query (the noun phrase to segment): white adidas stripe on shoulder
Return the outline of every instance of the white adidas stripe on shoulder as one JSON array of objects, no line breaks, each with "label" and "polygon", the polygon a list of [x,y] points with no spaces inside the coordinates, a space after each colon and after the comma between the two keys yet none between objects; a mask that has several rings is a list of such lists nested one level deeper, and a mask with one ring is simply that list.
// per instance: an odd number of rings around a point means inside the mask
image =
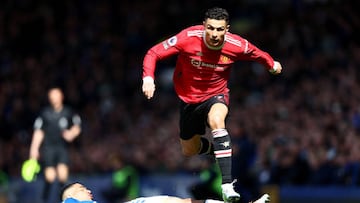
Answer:
[{"label": "white adidas stripe on shoulder", "polygon": [[247,40],[245,40],[245,47],[244,52],[247,53],[248,52],[248,48],[249,44]]},{"label": "white adidas stripe on shoulder", "polygon": [[232,37],[228,35],[226,37],[226,41],[232,44],[237,46],[242,47],[242,45],[241,41],[238,40],[233,38],[234,37]]},{"label": "white adidas stripe on shoulder", "polygon": [[197,36],[201,37],[203,33],[203,30],[192,30],[187,32],[187,36]]}]

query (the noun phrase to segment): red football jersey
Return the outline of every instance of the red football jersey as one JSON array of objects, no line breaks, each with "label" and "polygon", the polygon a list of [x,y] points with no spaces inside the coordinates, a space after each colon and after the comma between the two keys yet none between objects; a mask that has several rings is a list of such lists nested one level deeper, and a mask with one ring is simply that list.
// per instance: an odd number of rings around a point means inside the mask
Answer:
[{"label": "red football jersey", "polygon": [[143,78],[147,76],[154,77],[157,60],[161,60],[173,55],[178,55],[175,70],[173,76],[174,87],[176,92],[180,99],[187,103],[197,103],[202,102],[215,95],[223,93],[227,95],[229,91],[228,86],[229,75],[231,66],[234,62],[240,60],[251,60],[262,64],[268,69],[272,68],[274,64],[273,58],[267,53],[259,49],[245,39],[237,35],[227,32],[225,36],[225,41],[222,48],[218,50],[209,49],[204,42],[204,25],[196,25],[183,30],[174,36],[152,47],[147,53],[144,58],[143,65]]}]

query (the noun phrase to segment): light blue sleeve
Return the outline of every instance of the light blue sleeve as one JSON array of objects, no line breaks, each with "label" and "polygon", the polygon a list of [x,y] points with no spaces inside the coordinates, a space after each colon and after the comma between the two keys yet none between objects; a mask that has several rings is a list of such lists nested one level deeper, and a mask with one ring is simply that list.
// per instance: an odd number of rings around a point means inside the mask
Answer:
[{"label": "light blue sleeve", "polygon": [[160,203],[166,201],[164,200],[168,198],[168,196],[164,195],[160,195],[158,196],[144,197],[140,197],[125,203]]},{"label": "light blue sleeve", "polygon": [[79,201],[73,198],[69,198],[65,199],[62,203],[98,203],[95,201]]},{"label": "light blue sleeve", "polygon": [[79,203],[81,202],[77,200],[72,198],[68,198],[66,199],[61,203]]}]

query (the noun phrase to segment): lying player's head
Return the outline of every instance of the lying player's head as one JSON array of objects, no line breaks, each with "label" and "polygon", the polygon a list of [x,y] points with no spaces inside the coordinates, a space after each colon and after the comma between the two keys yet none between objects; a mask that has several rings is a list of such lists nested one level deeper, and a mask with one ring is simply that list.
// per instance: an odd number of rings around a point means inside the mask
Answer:
[{"label": "lying player's head", "polygon": [[228,13],[225,9],[221,8],[216,7],[208,9],[205,15],[203,23],[205,30],[205,41],[207,45],[211,48],[216,48],[214,49],[221,47],[223,44],[226,32],[229,30],[229,15]]},{"label": "lying player's head", "polygon": [[64,200],[68,198],[72,198],[81,201],[91,201],[93,197],[91,191],[88,189],[83,185],[79,183],[75,182],[67,185],[63,188],[60,194],[61,196],[61,200]]}]

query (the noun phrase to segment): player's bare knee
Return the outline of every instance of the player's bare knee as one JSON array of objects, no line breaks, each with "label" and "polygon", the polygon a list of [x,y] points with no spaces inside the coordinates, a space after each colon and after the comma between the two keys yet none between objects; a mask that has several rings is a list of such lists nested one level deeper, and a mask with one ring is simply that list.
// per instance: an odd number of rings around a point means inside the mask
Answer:
[{"label": "player's bare knee", "polygon": [[199,152],[197,150],[186,148],[182,148],[182,152],[184,156],[190,157],[195,155]]},{"label": "player's bare knee", "polygon": [[220,115],[212,115],[212,116],[208,118],[208,122],[211,129],[215,129],[224,128],[225,126],[224,121],[224,117]]},{"label": "player's bare knee", "polygon": [[46,168],[45,171],[45,177],[46,181],[50,182],[54,182],[56,178],[56,172],[54,168]]},{"label": "player's bare knee", "polygon": [[200,136],[194,135],[191,139],[187,140],[181,140],[182,154],[185,156],[189,156],[187,157],[193,156],[198,154],[200,149],[201,144],[200,140]]}]

